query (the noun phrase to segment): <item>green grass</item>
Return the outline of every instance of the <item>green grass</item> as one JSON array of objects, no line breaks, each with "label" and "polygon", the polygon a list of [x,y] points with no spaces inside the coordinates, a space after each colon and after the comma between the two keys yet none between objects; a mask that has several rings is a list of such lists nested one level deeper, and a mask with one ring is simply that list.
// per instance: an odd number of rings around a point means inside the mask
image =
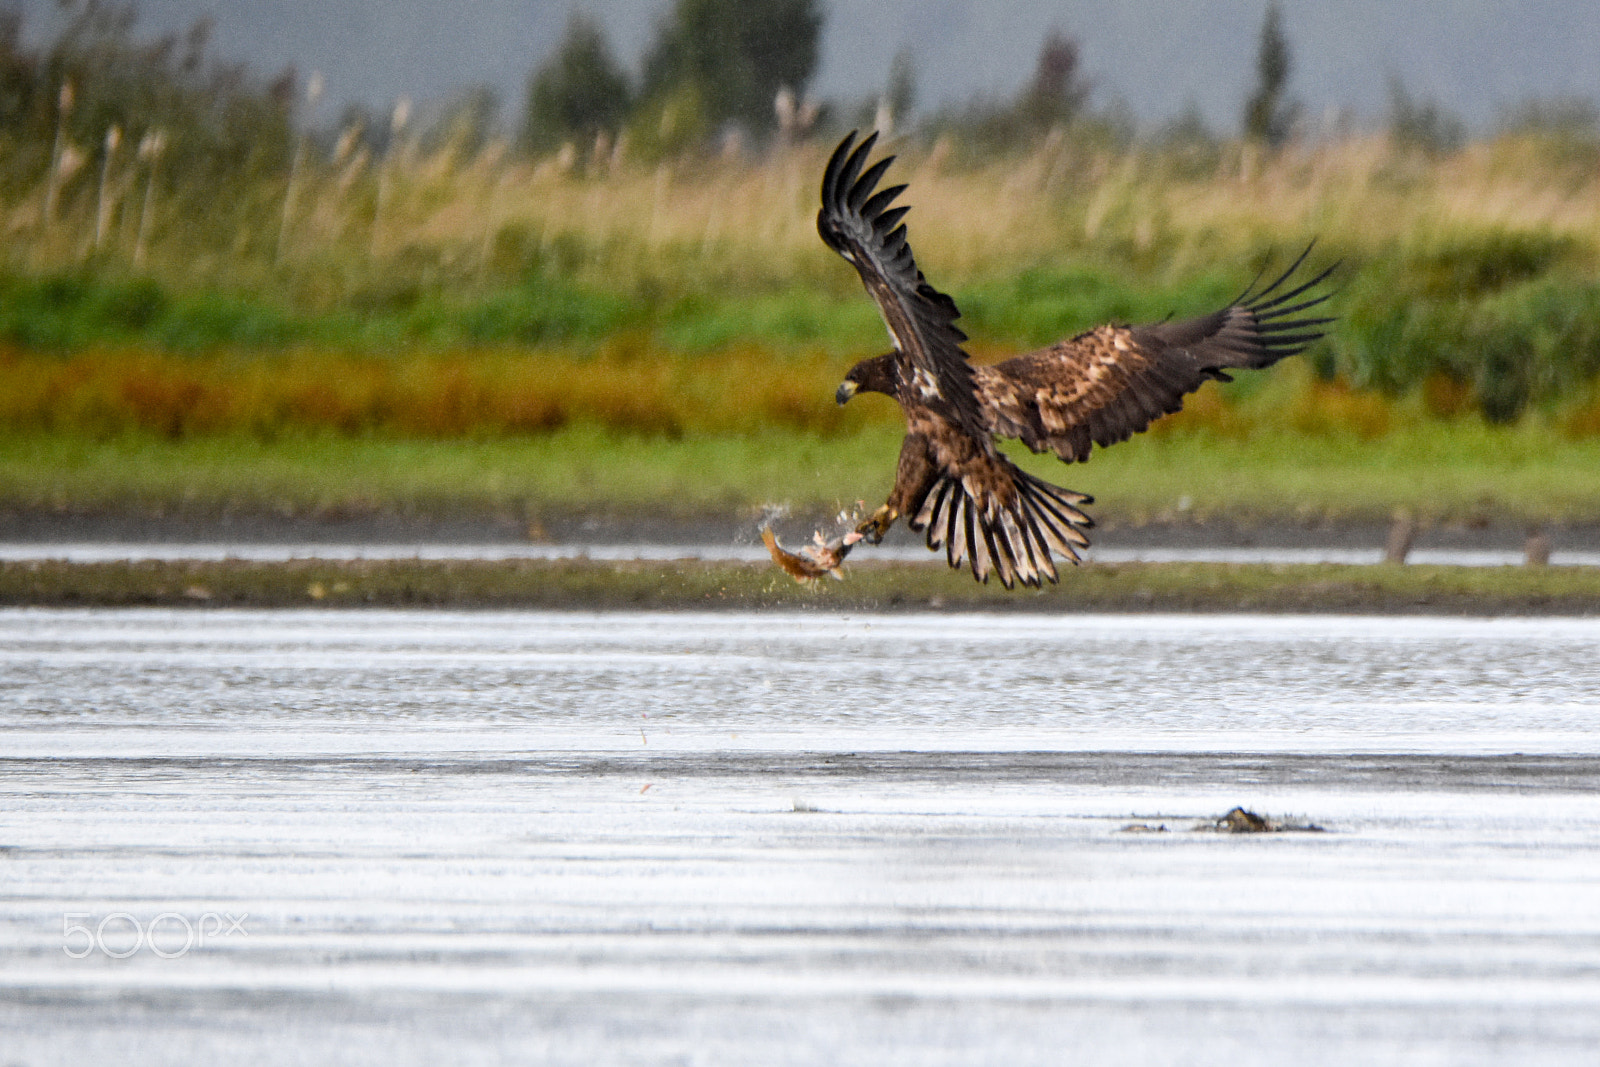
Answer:
[{"label": "green grass", "polygon": [[[1529,427],[1499,428],[1466,422],[1402,428],[1370,440],[1351,435],[1303,436],[1283,432],[1238,441],[1202,433],[1176,438],[1134,439],[1064,477],[1058,465],[1055,478],[1098,496],[1100,513],[1126,520],[1240,517],[1384,519],[1403,512],[1430,521],[1491,519],[1578,521],[1600,516],[1600,442],[1570,440]],[[1042,475],[1050,473],[1035,463],[1030,468]]]},{"label": "green grass", "polygon": [[[314,513],[386,511],[431,514],[625,511],[688,517],[700,513],[755,514],[766,504],[819,513],[882,501],[892,482],[900,429],[875,425],[841,437],[772,430],[751,436],[641,437],[579,426],[542,436],[451,441],[325,436],[264,440],[246,435],[179,438],[132,434],[108,438],[46,434],[0,436],[0,508],[185,512],[200,516],[230,510]],[[1095,516],[1114,523],[1189,518],[1386,519],[1401,511],[1424,520],[1494,519],[1576,521],[1600,516],[1600,440],[1573,440],[1531,424],[1507,429],[1466,420],[1396,428],[1371,439],[1335,434],[1260,433],[1241,439],[1206,431],[1134,439],[1072,468],[1013,446],[1009,452],[1039,476],[1096,495]]]},{"label": "green grass", "polygon": [[401,279],[358,286],[331,307],[296,301],[263,290],[199,288],[184,291],[146,276],[80,271],[39,276],[0,273],[0,340],[26,351],[69,353],[100,345],[135,346],[157,352],[195,353],[223,348],[273,354],[298,345],[346,351],[380,352],[401,344],[413,349],[469,345],[546,344],[577,341],[595,343],[618,330],[640,323],[653,308],[630,301],[626,295],[601,291],[559,278],[540,278],[483,292],[460,292]]},{"label": "green grass", "polygon": [[545,508],[580,510],[635,509],[687,516],[706,509],[725,511],[768,501],[811,503],[886,490],[897,446],[891,434],[875,432],[835,441],[773,432],[759,437],[697,437],[679,440],[615,435],[582,427],[536,437],[461,441],[304,437],[267,442],[253,437],[204,437],[177,440],[148,436],[125,436],[107,440],[49,435],[0,437],[0,502],[9,507],[211,511],[253,509],[295,512],[391,510],[426,513],[469,511],[533,513]]}]

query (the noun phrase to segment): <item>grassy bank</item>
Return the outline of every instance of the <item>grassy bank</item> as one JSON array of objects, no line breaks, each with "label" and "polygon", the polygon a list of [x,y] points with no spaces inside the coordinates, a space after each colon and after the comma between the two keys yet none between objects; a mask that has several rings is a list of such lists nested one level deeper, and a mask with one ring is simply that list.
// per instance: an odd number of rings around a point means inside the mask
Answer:
[{"label": "grassy bank", "polygon": [[[751,348],[778,360],[784,390],[800,381],[783,362],[826,352],[846,363],[883,346],[882,328],[851,271],[815,238],[816,187],[828,145],[820,141],[760,155],[647,162],[622,157],[584,168],[484,154],[399,155],[383,164],[384,214],[380,224],[370,199],[381,176],[363,165],[341,180],[317,167],[302,176],[297,216],[225,233],[199,233],[182,217],[158,217],[144,256],[113,241],[93,256],[82,252],[99,216],[82,197],[55,222],[42,223],[31,191],[6,207],[26,223],[0,253],[0,345],[26,356],[125,358],[134,369],[155,355],[224,356],[234,365],[297,353],[330,357],[320,389],[339,395],[345,358],[511,350],[557,374],[574,359],[602,357],[591,370],[606,379],[606,358],[631,350],[641,367]],[[1054,136],[995,156],[948,141],[898,144],[919,263],[960,305],[982,356],[1044,343],[1104,320],[1140,321],[1204,311],[1238,293],[1270,248],[1283,257],[1318,235],[1317,262],[1345,261],[1334,334],[1312,357],[1323,377],[1392,397],[1425,390],[1436,404],[1501,421],[1593,404],[1600,354],[1600,223],[1592,144],[1563,155],[1537,137],[1507,135],[1434,158],[1378,138],[1353,138],[1269,153],[1234,144],[1197,170],[1151,148],[1112,149]],[[544,427],[562,418],[545,404],[490,410],[477,429]],[[310,399],[299,417],[341,430],[349,405]],[[202,380],[186,419],[219,418],[218,393]],[[227,417],[235,428],[277,419],[275,402]],[[269,204],[287,194],[265,178],[240,198]],[[69,387],[44,417],[71,422],[76,401]],[[427,396],[416,397],[427,432],[463,432],[429,420]],[[126,399],[119,416],[138,420],[144,394]],[[638,430],[661,429],[659,414],[642,412]],[[0,426],[40,416],[0,412]],[[724,373],[723,388],[750,377]]]},{"label": "grassy bank", "polygon": [[[754,516],[769,505],[822,514],[883,500],[892,481],[901,430],[893,425],[868,425],[851,434],[825,435],[775,429],[753,435],[638,436],[581,426],[536,436],[445,441],[375,437],[295,436],[270,441],[251,436],[162,437],[133,433],[106,438],[54,434],[0,435],[0,509],[82,511],[207,515],[256,511],[300,515],[385,512],[416,515],[507,514],[533,520],[548,511],[653,514],[683,518],[708,513]],[[1010,452],[1041,477],[1096,495],[1093,513],[1104,521],[1133,522],[1180,518],[1384,520],[1403,512],[1423,521],[1583,521],[1600,515],[1600,442],[1529,424],[1501,428],[1464,420],[1393,426],[1377,436],[1264,430],[1236,435],[1223,426],[1139,437],[1071,468],[1014,447]]]},{"label": "grassy bank", "polygon": [[497,607],[576,609],[786,609],[843,611],[954,610],[1061,612],[1119,611],[1211,611],[1459,614],[1590,614],[1600,611],[1600,571],[1577,568],[1485,568],[1398,566],[1159,564],[1086,565],[1066,573],[1061,584],[1038,592],[1012,592],[980,585],[939,565],[865,563],[851,566],[847,580],[803,587],[766,565],[565,561],[459,562],[396,561],[253,563],[237,562],[0,563],[0,604],[44,606]]},{"label": "grassy bank", "polygon": [[[376,167],[308,168],[293,212],[233,233],[199,232],[155,203],[147,247],[139,259],[115,233],[95,255],[83,253],[96,215],[80,194],[48,221],[22,190],[8,207],[28,221],[0,253],[0,508],[54,510],[489,513],[536,517],[545,510],[747,514],[770,504],[825,513],[884,498],[900,433],[898,412],[875,396],[837,408],[831,393],[851,361],[884,348],[883,327],[852,272],[815,238],[816,186],[828,145],[818,142],[743,157],[559,162],[402,151],[383,162],[384,216],[375,217]],[[1377,138],[1356,137],[1268,154],[1231,144],[1198,169],[1151,148],[1110,149],[1055,136],[995,157],[949,141],[899,144],[919,262],[960,303],[978,361],[1050,341],[1102,320],[1146,320],[1210,309],[1238,293],[1269,247],[1284,255],[1320,234],[1315,264],[1343,258],[1332,333],[1301,360],[1196,394],[1182,413],[1080,469],[1030,459],[1040,476],[1096,494],[1100,518],[1128,522],[1167,517],[1289,518],[1583,520],[1600,514],[1600,211],[1592,153],[1576,160],[1535,137],[1505,135],[1435,158]],[[240,195],[269,205],[286,192],[265,179]]]}]

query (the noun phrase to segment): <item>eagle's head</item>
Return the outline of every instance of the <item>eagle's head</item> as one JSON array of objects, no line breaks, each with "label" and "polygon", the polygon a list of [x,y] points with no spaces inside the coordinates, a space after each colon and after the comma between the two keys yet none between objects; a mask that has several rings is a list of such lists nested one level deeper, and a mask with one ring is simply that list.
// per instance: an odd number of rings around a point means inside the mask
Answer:
[{"label": "eagle's head", "polygon": [[877,392],[892,396],[897,394],[896,352],[890,352],[879,356],[860,361],[848,372],[836,393],[836,402],[842,405],[859,392]]}]

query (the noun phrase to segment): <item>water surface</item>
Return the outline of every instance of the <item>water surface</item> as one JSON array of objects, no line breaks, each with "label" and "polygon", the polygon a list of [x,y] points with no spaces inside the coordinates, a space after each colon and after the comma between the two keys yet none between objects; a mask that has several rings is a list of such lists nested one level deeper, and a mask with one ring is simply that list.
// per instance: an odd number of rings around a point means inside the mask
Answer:
[{"label": "water surface", "polygon": [[[1208,616],[969,616],[8,610],[0,624],[0,1062],[734,1063],[913,1062],[1590,1063],[1600,1034],[1600,621]],[[1326,832],[1230,837],[1191,829],[1236,804],[1320,825]]]}]

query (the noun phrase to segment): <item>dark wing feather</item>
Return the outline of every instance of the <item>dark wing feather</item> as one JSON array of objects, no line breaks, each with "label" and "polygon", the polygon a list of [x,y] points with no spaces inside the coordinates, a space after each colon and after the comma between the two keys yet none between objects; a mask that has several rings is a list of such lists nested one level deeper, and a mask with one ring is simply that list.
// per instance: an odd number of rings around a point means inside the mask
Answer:
[{"label": "dark wing feather", "polygon": [[821,239],[855,267],[880,310],[902,361],[901,381],[917,392],[916,401],[945,410],[966,433],[982,440],[988,434],[974,390],[971,367],[960,346],[967,336],[953,324],[960,314],[952,298],[928,285],[915,263],[901,220],[908,209],[889,207],[905,186],[874,191],[895,157],[889,156],[862,171],[878,134],[871,134],[856,147],[854,130],[835,149],[825,169],[817,226]]},{"label": "dark wing feather", "polygon": [[1020,439],[1035,451],[1053,450],[1066,462],[1087,460],[1093,445],[1109,446],[1145,429],[1153,420],[1182,408],[1183,397],[1211,379],[1229,381],[1228,368],[1260,369],[1302,351],[1321,337],[1331,318],[1306,315],[1331,295],[1318,289],[1336,269],[1337,263],[1301,284],[1291,280],[1312,250],[1309,246],[1289,268],[1262,289],[1253,283],[1229,306],[1198,318],[1136,327],[1103,326],[1045,349],[975,370],[975,381],[992,433]]}]

